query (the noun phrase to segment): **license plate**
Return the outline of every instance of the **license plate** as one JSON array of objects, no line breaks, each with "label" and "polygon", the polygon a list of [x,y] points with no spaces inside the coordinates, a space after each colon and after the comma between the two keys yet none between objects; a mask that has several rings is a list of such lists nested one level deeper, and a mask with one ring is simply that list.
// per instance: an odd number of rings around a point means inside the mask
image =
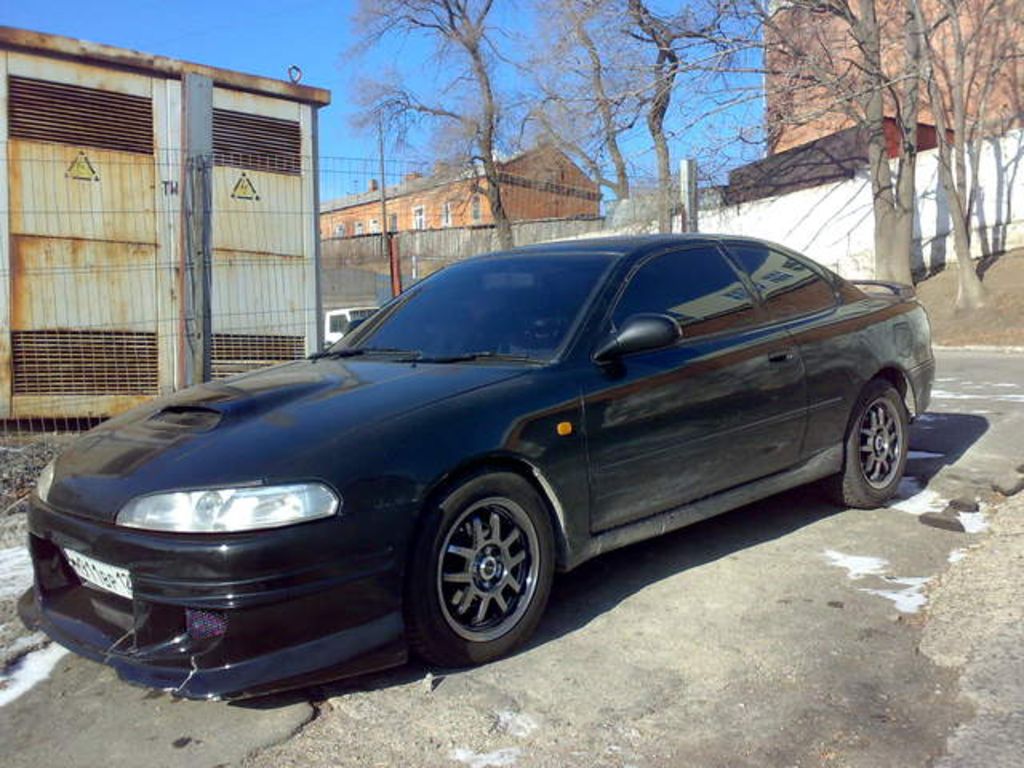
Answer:
[{"label": "license plate", "polygon": [[133,597],[131,577],[128,570],[105,563],[72,550],[64,550],[64,554],[68,562],[79,578],[87,584],[129,599]]}]

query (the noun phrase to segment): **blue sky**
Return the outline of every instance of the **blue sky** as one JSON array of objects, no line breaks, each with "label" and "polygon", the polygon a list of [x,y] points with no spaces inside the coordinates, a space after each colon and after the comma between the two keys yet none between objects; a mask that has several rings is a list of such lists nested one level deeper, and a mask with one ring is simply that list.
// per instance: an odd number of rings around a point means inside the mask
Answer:
[{"label": "blue sky", "polygon": [[[249,0],[243,3],[220,0],[135,0],[79,1],[63,0],[0,0],[0,24],[59,34],[285,80],[289,65],[298,65],[303,71],[303,83],[330,89],[333,103],[321,112],[320,149],[322,156],[372,159],[377,155],[376,137],[356,132],[349,119],[358,110],[353,99],[360,71],[377,74],[391,67],[413,73],[422,88],[440,80],[421,40],[395,41],[357,63],[345,54],[356,41],[351,16],[357,0]],[[676,160],[710,141],[710,137],[722,121],[720,116],[673,139],[672,153]],[[366,167],[345,161],[334,194],[357,191],[376,171],[368,159]],[[715,145],[730,166],[759,155],[756,147],[719,143]],[[498,20],[516,36],[529,33],[529,15],[509,7],[499,11],[508,15]],[[640,165],[653,172],[653,156],[641,130],[626,149]],[[407,152],[407,159],[425,160],[432,146],[423,133],[419,152]],[[686,101],[680,90],[674,106]],[[505,43],[515,47],[520,40],[506,39]]]}]

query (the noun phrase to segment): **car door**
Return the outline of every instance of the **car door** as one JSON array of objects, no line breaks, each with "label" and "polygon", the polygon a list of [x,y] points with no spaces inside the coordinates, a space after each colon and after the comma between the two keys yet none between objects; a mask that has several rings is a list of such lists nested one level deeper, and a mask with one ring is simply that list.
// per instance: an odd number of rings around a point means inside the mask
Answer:
[{"label": "car door", "polygon": [[788,467],[795,463],[804,426],[805,398],[802,362],[787,334],[766,328],[763,315],[737,271],[714,245],[702,245],[655,255],[636,266],[605,321],[609,332],[631,315],[650,311],[670,315],[681,325],[682,339],[670,348],[631,355],[607,366],[593,365],[586,375],[583,392],[591,487],[591,527],[595,532],[639,519]]},{"label": "car door", "polygon": [[806,438],[802,450],[803,457],[809,457],[842,441],[850,411],[859,388],[858,375],[848,369],[850,361],[861,357],[848,346],[860,344],[857,337],[844,330],[841,316],[837,313],[838,301],[834,284],[808,260],[786,250],[764,243],[743,241],[727,243],[728,251],[756,287],[771,322],[785,328],[797,345],[806,370],[808,409]]}]

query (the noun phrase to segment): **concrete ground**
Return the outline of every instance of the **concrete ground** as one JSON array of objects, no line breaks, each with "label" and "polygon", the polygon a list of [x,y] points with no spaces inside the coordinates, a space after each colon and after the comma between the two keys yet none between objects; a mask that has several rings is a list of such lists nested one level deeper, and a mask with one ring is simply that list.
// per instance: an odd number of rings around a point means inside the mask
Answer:
[{"label": "concrete ground", "polygon": [[[1024,357],[986,352],[941,351],[933,408],[912,430],[912,455],[901,499],[893,508],[869,511],[837,510],[812,488],[787,493],[667,536],[608,554],[558,578],[548,611],[533,642],[514,657],[471,670],[431,670],[419,664],[291,696],[236,705],[177,701],[120,683],[105,668],[69,655],[61,657],[50,675],[0,710],[4,765],[210,766],[242,762],[248,766],[697,766],[818,766],[1017,765],[1024,750],[1024,727],[1020,727],[1023,623],[1020,619],[1024,496],[1006,502],[991,486],[1013,491],[1024,455]],[[983,501],[981,511],[944,514],[970,533],[922,525],[921,514],[941,512],[958,497]]]}]

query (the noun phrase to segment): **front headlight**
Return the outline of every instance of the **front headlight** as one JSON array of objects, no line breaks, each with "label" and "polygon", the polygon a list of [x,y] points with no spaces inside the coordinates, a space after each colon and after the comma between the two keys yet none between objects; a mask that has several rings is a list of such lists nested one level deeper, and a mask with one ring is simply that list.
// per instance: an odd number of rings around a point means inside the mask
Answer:
[{"label": "front headlight", "polygon": [[36,494],[41,501],[46,502],[51,488],[54,477],[54,470],[55,461],[51,461],[42,471],[37,479],[36,488]]},{"label": "front headlight", "polygon": [[129,502],[117,515],[117,525],[151,530],[196,533],[244,531],[279,527],[332,516],[340,509],[341,501],[331,489],[319,483],[216,489],[163,493],[140,497]]}]

